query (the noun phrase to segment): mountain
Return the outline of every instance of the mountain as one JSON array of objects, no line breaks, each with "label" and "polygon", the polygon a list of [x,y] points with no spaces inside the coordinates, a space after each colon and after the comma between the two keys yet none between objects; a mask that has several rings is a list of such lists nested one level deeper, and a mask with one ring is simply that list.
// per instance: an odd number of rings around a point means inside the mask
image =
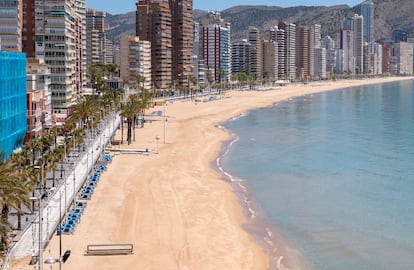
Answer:
[{"label": "mountain", "polygon": [[[254,26],[263,31],[268,29],[281,21],[310,25],[317,24],[321,24],[322,28],[322,36],[329,35],[335,36],[341,26],[343,19],[347,16],[351,16],[356,13],[360,13],[360,4],[354,7],[350,7],[346,5],[339,5],[330,7],[322,6],[303,6],[284,8],[273,6],[236,6],[222,11],[221,15],[223,19],[231,23],[232,40],[247,37],[247,31],[249,26]],[[382,38],[391,39],[391,32],[393,28],[400,27],[414,34],[414,6],[411,0],[373,0],[375,7],[375,29],[374,36],[377,40]],[[125,14],[113,15],[108,14],[106,20],[110,28],[108,32],[108,37],[114,41],[119,40],[119,36],[124,33],[135,33],[135,12],[130,12]],[[199,21],[207,15],[207,11],[199,10],[194,10],[194,20]]]},{"label": "mountain", "polygon": [[120,36],[124,34],[128,34],[135,35],[136,30],[135,27],[136,22],[135,11],[134,11],[123,14],[112,15],[108,13],[105,19],[105,21],[107,25],[107,37],[113,41],[118,41],[120,40]]}]

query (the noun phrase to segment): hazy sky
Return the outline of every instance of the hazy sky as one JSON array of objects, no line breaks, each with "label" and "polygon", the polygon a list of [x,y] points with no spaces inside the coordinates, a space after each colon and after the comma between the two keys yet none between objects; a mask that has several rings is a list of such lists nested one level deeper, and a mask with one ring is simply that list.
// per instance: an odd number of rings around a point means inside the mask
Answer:
[{"label": "hazy sky", "polygon": [[[285,7],[302,5],[309,6],[329,6],[341,4],[346,4],[350,6],[354,6],[364,1],[362,0],[257,0],[253,1],[249,0],[193,0],[194,9],[211,10],[220,11],[233,6],[240,5],[264,5]],[[112,14],[118,14],[136,10],[135,4],[138,0],[86,0],[86,6],[101,11],[105,11]]]}]

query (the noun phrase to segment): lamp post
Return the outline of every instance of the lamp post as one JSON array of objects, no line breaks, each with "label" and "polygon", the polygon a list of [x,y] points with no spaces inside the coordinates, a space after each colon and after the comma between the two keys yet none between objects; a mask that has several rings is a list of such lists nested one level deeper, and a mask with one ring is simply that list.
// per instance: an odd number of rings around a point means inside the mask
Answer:
[{"label": "lamp post", "polygon": [[166,121],[167,121],[165,113],[165,109],[166,105],[165,103],[166,103],[164,99],[163,104],[163,142],[165,145],[166,141]]},{"label": "lamp post", "polygon": [[38,231],[39,236],[38,251],[38,270],[42,270],[43,268],[43,250],[42,227],[42,222],[43,216],[42,218],[43,213],[42,208],[42,203],[41,195],[38,197],[30,197],[29,199],[33,201],[38,201],[39,205],[39,212]]},{"label": "lamp post", "polygon": [[155,138],[156,140],[156,153],[159,154],[158,147],[158,142],[160,138],[161,137],[157,135]]}]

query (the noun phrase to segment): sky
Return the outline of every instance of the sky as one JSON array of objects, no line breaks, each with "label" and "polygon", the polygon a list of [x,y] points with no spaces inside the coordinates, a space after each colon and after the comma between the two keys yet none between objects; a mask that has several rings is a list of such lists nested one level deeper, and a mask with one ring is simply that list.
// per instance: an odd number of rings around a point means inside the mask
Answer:
[{"label": "sky", "polygon": [[[252,2],[251,0],[193,0],[193,5],[194,9],[198,9],[220,11],[238,5],[265,5],[272,6],[289,7],[302,5],[307,6],[330,6],[342,4],[346,4],[352,7],[364,1],[362,0],[256,0]],[[138,0],[120,0],[116,1],[112,0],[86,0],[86,6],[100,11],[105,11],[111,14],[119,14],[137,10],[135,4]]]}]

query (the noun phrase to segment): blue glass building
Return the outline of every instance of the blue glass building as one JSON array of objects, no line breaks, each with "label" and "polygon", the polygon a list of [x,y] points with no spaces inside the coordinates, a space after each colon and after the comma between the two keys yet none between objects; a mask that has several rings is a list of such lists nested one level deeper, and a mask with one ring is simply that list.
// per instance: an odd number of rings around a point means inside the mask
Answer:
[{"label": "blue glass building", "polygon": [[23,145],[25,135],[27,127],[27,121],[26,116],[27,112],[26,99],[26,56],[21,53],[16,53],[0,51],[0,153],[4,151],[4,159],[10,156],[13,151]]}]

